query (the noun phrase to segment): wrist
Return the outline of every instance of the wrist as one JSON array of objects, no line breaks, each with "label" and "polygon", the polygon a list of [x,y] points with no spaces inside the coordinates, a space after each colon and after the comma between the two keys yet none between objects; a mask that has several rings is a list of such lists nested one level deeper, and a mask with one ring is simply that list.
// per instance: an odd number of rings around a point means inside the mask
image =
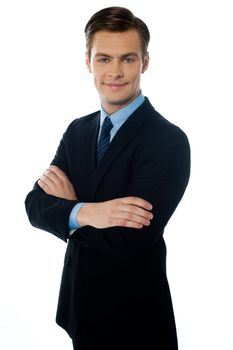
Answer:
[{"label": "wrist", "polygon": [[94,203],[85,203],[81,208],[78,213],[77,216],[77,221],[81,227],[88,225],[91,225],[90,218],[90,212],[93,211],[93,207]]}]

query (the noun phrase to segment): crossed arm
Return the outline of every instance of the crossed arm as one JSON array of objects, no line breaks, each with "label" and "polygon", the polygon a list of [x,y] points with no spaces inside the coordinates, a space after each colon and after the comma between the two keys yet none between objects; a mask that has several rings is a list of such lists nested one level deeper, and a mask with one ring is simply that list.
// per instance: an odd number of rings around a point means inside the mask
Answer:
[{"label": "crossed arm", "polygon": [[[80,210],[77,216],[78,223],[82,226],[88,225],[97,228],[107,228],[117,226],[140,229],[144,226],[149,226],[153,216],[151,212],[153,206],[142,198],[130,196],[97,203],[86,203]],[[47,194],[69,200],[78,200],[78,199],[73,186],[66,174],[57,166],[51,165],[40,178],[38,184]]]}]

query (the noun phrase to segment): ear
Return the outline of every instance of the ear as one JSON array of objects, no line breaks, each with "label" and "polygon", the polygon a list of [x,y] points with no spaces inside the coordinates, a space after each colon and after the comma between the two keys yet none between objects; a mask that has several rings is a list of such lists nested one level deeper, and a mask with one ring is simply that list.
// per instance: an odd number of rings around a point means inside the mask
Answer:
[{"label": "ear", "polygon": [[86,65],[89,72],[92,73],[91,65],[90,60],[88,53],[86,53]]},{"label": "ear", "polygon": [[147,52],[144,56],[143,60],[143,64],[142,68],[141,73],[143,73],[147,70],[149,63],[149,53]]}]

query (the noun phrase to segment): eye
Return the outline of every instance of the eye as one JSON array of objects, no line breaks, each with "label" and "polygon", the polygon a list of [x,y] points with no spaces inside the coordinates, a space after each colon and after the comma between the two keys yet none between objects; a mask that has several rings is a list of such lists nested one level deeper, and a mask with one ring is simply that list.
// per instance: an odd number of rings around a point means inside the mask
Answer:
[{"label": "eye", "polygon": [[124,57],[123,60],[124,63],[131,63],[135,61],[134,57],[130,56],[126,57]]},{"label": "eye", "polygon": [[107,57],[99,57],[97,60],[98,62],[103,63],[109,63],[110,61],[111,60]]}]

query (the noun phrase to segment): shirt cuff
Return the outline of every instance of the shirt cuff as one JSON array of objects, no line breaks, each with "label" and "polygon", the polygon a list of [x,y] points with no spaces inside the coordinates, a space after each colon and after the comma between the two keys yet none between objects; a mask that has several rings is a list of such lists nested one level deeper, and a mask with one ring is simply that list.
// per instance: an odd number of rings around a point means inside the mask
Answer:
[{"label": "shirt cuff", "polygon": [[82,227],[77,221],[77,216],[80,210],[83,206],[86,203],[81,202],[79,203],[77,203],[73,208],[70,214],[69,219],[69,228],[72,232],[73,231]]}]

